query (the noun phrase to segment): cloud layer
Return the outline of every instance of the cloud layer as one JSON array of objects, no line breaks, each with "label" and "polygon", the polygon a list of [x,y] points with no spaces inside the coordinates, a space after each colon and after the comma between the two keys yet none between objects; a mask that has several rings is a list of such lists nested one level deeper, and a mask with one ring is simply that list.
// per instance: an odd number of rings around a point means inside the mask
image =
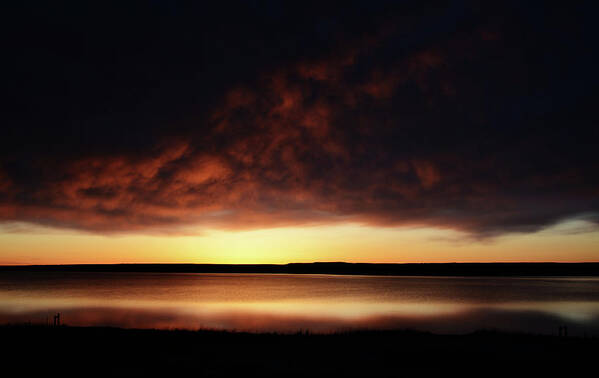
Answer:
[{"label": "cloud layer", "polygon": [[367,8],[359,1],[340,8],[307,3],[300,7],[266,3],[200,9],[158,3],[126,9],[121,4],[94,10],[81,5],[43,10],[16,9],[12,29],[18,37],[9,45],[12,67],[8,86],[11,96],[4,116],[0,157],[0,222],[18,221],[99,232],[146,232],[175,231],[180,227],[252,228],[349,221],[380,225],[418,225],[458,229],[482,237],[509,232],[532,232],[565,219],[583,216],[596,223],[599,207],[599,163],[595,149],[599,135],[593,99],[598,82],[596,49],[593,44],[596,27],[584,5],[572,9],[532,8],[508,2],[494,7],[457,2],[450,6],[407,2],[400,4],[379,3]]}]

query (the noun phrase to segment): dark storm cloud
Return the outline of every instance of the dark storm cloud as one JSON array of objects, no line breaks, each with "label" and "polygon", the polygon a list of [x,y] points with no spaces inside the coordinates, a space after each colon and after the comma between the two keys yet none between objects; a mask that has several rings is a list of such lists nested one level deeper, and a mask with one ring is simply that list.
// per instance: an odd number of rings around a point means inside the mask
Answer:
[{"label": "dark storm cloud", "polygon": [[599,209],[599,163],[595,150],[598,135],[595,103],[597,84],[596,28],[590,3],[566,7],[503,2],[497,6],[472,2],[346,2],[341,6],[320,3],[284,4],[277,2],[228,3],[221,6],[154,1],[135,4],[38,4],[9,9],[6,26],[11,36],[4,50],[10,69],[4,72],[7,110],[3,112],[0,175],[0,219],[103,232],[137,232],[193,225],[227,228],[249,228],[346,221],[388,225],[425,225],[460,229],[483,237],[509,232],[532,232],[567,218],[583,216],[596,223]]}]

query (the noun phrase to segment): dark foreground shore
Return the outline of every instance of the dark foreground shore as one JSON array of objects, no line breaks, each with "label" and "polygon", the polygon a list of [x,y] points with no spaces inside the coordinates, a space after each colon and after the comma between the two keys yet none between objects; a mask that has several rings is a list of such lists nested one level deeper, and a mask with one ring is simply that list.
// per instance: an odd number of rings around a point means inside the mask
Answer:
[{"label": "dark foreground shore", "polygon": [[63,376],[141,377],[145,376],[250,377],[322,377],[351,376],[355,377],[428,376],[455,373],[468,376],[540,374],[572,374],[595,371],[597,365],[596,358],[599,347],[599,339],[500,333],[483,331],[467,335],[438,335],[407,331],[361,331],[324,335],[302,334],[285,335],[277,334],[254,334],[216,331],[180,331],[79,327],[0,326],[0,335],[4,349],[2,356],[3,370],[15,368],[15,376]]}]

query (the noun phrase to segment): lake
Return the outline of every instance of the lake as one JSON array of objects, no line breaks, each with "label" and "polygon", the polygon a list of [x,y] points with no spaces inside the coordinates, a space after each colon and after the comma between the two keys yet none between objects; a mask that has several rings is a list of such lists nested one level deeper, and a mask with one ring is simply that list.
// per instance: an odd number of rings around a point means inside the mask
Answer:
[{"label": "lake", "polygon": [[482,329],[551,334],[557,334],[559,326],[568,326],[569,335],[599,335],[599,277],[435,277],[251,274],[123,273],[0,272],[0,323],[52,323],[52,316],[59,311],[63,324],[75,326],[114,326],[130,328],[151,328],[220,329],[259,332],[263,331],[292,332],[303,330],[314,332],[331,332],[355,329],[411,329],[441,333],[464,333]]}]

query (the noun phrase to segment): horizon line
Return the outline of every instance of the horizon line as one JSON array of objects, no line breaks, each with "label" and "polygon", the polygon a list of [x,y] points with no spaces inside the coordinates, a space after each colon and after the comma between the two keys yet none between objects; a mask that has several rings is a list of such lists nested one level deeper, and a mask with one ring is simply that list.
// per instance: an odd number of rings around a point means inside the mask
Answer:
[{"label": "horizon line", "polygon": [[338,261],[323,261],[301,262],[271,263],[223,263],[171,262],[129,262],[107,263],[71,263],[49,264],[15,263],[16,264],[6,263],[0,263],[0,267],[42,267],[65,266],[108,266],[131,265],[198,265],[221,266],[276,266],[299,265],[322,264],[339,264],[362,265],[447,265],[492,264],[599,264],[599,260],[595,261],[496,261],[450,262],[360,262]]}]

